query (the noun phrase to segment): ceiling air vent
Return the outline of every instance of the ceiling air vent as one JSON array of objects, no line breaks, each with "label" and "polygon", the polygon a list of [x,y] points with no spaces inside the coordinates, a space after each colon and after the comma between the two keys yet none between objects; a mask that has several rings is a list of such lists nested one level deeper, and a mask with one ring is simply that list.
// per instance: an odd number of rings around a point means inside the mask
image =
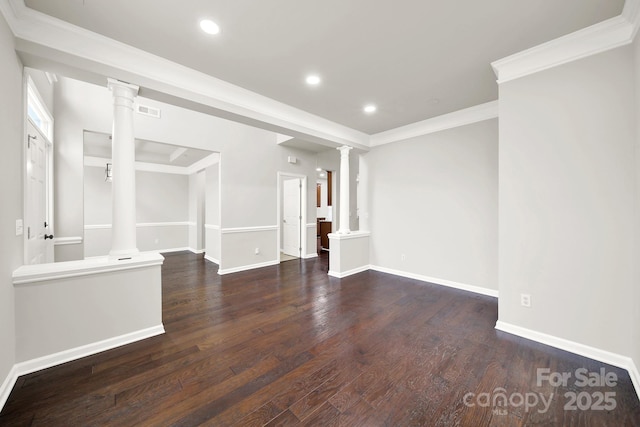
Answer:
[{"label": "ceiling air vent", "polygon": [[161,116],[161,110],[158,108],[143,105],[137,104],[136,107],[137,112],[140,114],[156,118],[160,118]]}]

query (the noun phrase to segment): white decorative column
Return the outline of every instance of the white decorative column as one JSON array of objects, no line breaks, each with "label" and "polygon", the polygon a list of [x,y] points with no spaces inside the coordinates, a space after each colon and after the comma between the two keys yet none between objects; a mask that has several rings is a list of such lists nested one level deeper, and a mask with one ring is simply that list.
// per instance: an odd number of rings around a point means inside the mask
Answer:
[{"label": "white decorative column", "polygon": [[368,198],[369,182],[368,159],[366,154],[359,154],[359,170],[358,191],[359,203],[358,207],[359,217],[359,231],[370,231],[369,220],[369,200]]},{"label": "white decorative column", "polygon": [[350,196],[349,185],[350,187],[349,168],[349,151],[353,148],[348,146],[337,147],[341,154],[340,169],[340,203],[339,207],[340,217],[338,234],[348,234],[351,232],[349,222]]},{"label": "white decorative column", "polygon": [[112,92],[114,103],[114,109],[112,137],[112,239],[110,257],[115,258],[127,257],[138,253],[136,241],[136,203],[135,180],[135,150],[133,126],[133,103],[140,87],[108,78],[108,88]]}]

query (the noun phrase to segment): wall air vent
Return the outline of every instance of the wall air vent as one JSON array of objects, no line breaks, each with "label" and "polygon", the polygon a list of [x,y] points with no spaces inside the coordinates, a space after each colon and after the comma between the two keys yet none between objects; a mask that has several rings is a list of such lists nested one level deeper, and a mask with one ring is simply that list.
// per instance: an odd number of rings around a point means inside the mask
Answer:
[{"label": "wall air vent", "polygon": [[140,114],[148,116],[159,119],[161,116],[161,110],[158,108],[143,105],[137,104],[136,107],[136,111]]}]

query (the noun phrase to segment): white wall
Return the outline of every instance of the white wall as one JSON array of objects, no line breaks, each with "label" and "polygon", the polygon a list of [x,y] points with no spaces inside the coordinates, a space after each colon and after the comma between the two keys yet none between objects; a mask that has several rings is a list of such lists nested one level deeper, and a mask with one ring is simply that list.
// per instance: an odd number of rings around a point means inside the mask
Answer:
[{"label": "white wall", "polygon": [[[633,54],[629,46],[593,56],[500,85],[500,179],[499,280],[500,284],[499,321],[623,355],[631,355],[634,342],[630,326],[639,301],[632,299],[638,284],[635,267],[638,261],[633,242],[638,218],[635,214],[636,142]],[[520,293],[531,294],[531,308],[520,307]]]},{"label": "white wall", "polygon": [[5,382],[15,362],[15,329],[14,288],[12,282],[12,272],[23,263],[23,236],[15,236],[15,220],[23,218],[22,178],[23,140],[23,117],[22,66],[14,52],[13,37],[3,17],[0,15],[0,94],[0,139],[2,146],[2,156],[0,156],[0,169],[3,183],[0,187],[0,198],[2,205],[0,214],[0,349],[0,408],[8,395],[8,386],[12,385]]},{"label": "white wall", "polygon": [[[220,172],[221,228],[247,228],[277,225],[277,171],[286,172],[315,177],[315,153],[276,145],[276,133],[270,132],[140,97],[139,102],[162,109],[162,119],[156,119],[136,114],[133,119],[136,138],[184,146],[205,149],[221,153]],[[107,88],[69,79],[61,78],[56,90],[56,135],[57,147],[56,216],[64,220],[58,233],[59,237],[80,236],[82,231],[82,131],[87,130],[110,133],[112,125],[112,100]],[[277,232],[265,240],[264,232],[247,230],[243,239],[226,241],[236,246],[226,259],[224,238],[221,245],[221,265],[227,262],[232,266],[252,265],[260,262],[263,257],[273,257],[268,261],[276,261]],[[307,222],[315,222],[315,179],[308,179]],[[82,251],[77,248],[56,251],[57,260],[82,258]],[[271,248],[260,256],[254,256],[254,248],[266,245]],[[289,164],[286,159],[290,155],[297,157],[297,164]]]},{"label": "white wall", "polygon": [[[83,116],[92,116],[88,112],[93,110],[100,100],[93,98],[91,93],[86,93],[76,90],[72,80],[61,78],[55,86],[54,121],[54,209],[56,238],[71,237],[82,237],[84,233],[83,207],[83,147],[84,129],[92,129],[92,125],[83,120]],[[77,260],[84,258],[84,243],[55,247],[55,261]],[[106,129],[110,134],[110,126]]]},{"label": "white wall", "polygon": [[[189,177],[184,175],[143,171],[136,171],[136,213],[138,226],[137,231],[137,246],[140,251],[161,251],[171,249],[189,247],[189,227],[186,223],[189,219]],[[110,225],[112,220],[111,199],[111,183],[104,181],[104,167],[84,166],[84,218],[85,222],[84,239],[84,247],[85,257],[103,256],[109,253],[111,245],[111,228],[94,228],[95,226]]]},{"label": "white wall", "polygon": [[498,288],[497,271],[498,145],[497,120],[490,120],[374,148],[366,155],[369,173],[369,202],[371,237],[371,264],[383,268],[494,290]]},{"label": "white wall", "polygon": [[[636,259],[640,252],[640,221],[636,220],[640,217],[640,38],[636,37],[634,45],[635,66],[634,71],[635,80],[636,112],[635,116],[636,130],[636,164],[635,168],[636,174],[636,192],[635,196],[636,200],[635,213],[636,237]],[[635,262],[636,269],[635,274],[635,284],[632,288],[631,301],[635,301],[631,308],[633,312],[631,317],[630,325],[632,325],[632,343],[631,356],[634,361],[636,368],[640,370],[640,262]]]},{"label": "white wall", "polygon": [[205,171],[205,176],[206,180],[205,187],[205,253],[207,258],[219,264],[221,250],[220,247],[221,242],[220,237],[220,172],[219,163],[208,167]]},{"label": "white wall", "polygon": [[47,280],[16,285],[16,333],[17,337],[16,362],[23,362],[45,357],[60,363],[55,354],[62,352],[74,354],[85,346],[100,346],[103,340],[118,340],[129,334],[139,334],[149,328],[162,328],[161,256],[157,265],[125,269],[120,265],[112,265],[113,271]]},{"label": "white wall", "polygon": [[188,176],[188,216],[190,224],[189,227],[189,236],[188,240],[190,248],[196,251],[204,250],[205,239],[204,234],[205,206],[206,180],[205,171],[201,171]]}]

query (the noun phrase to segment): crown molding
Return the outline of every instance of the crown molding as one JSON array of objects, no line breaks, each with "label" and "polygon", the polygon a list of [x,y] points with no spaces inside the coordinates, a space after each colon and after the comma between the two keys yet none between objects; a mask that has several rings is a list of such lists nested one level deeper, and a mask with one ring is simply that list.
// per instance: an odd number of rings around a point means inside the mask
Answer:
[{"label": "crown molding", "polygon": [[291,135],[332,147],[346,144],[367,151],[369,135],[288,105],[160,57],[26,7],[24,0],[0,0],[0,9],[16,39],[17,50],[26,55],[34,55],[55,64],[63,62],[65,66],[129,82],[138,86],[150,93],[160,93],[183,100],[197,108],[214,115],[272,131]]},{"label": "crown molding", "polygon": [[370,146],[374,147],[404,140],[470,124],[486,120],[493,119],[498,117],[498,101],[496,100],[428,119],[372,135],[370,141]]},{"label": "crown molding", "polygon": [[532,74],[583,58],[631,43],[632,43],[640,25],[640,0],[626,0],[622,14],[618,16],[564,36],[504,58],[491,63],[499,84]]}]

